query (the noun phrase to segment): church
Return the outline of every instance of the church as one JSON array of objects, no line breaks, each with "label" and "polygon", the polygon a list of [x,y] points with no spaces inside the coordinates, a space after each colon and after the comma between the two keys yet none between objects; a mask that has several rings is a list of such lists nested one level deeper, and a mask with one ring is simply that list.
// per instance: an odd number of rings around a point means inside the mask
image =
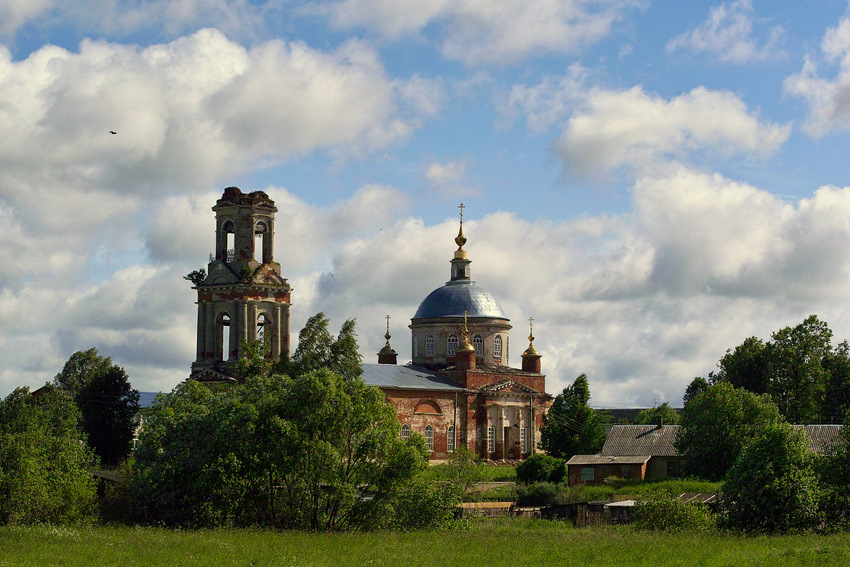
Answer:
[{"label": "church", "polygon": [[[471,261],[464,247],[467,241],[463,231],[463,204],[456,243],[457,247],[450,261],[450,279],[425,297],[410,321],[412,362],[399,366],[396,353],[390,343],[389,317],[385,345],[377,355],[377,363],[363,363],[362,380],[381,389],[397,413],[402,438],[416,432],[424,436],[433,461],[446,458],[460,446],[487,460],[523,459],[535,452],[543,415],[551,405],[552,396],[545,392],[545,376],[541,372],[541,356],[535,348],[530,325],[529,346],[521,356],[521,368],[509,367],[510,321],[493,295],[471,279]],[[275,203],[263,192],[244,193],[236,187],[228,187],[215,205],[216,239],[215,254],[210,256],[206,278],[195,285],[198,295],[197,351],[190,378],[207,382],[236,381],[237,362],[245,341],[260,339],[267,342],[272,360],[289,356],[291,288],[281,274],[280,264],[273,260]]]}]

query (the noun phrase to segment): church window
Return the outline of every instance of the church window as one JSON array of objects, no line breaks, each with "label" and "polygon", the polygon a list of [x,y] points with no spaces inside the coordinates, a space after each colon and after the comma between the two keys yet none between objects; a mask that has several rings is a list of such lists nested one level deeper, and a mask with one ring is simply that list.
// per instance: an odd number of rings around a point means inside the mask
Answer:
[{"label": "church window", "polygon": [[476,355],[478,358],[483,357],[483,336],[479,334],[473,335],[473,345],[475,349]]},{"label": "church window", "polygon": [[458,345],[458,336],[453,334],[448,336],[447,343],[447,352],[448,356],[455,356]]},{"label": "church window", "polygon": [[424,354],[428,357],[433,357],[435,353],[435,339],[431,334],[426,337],[425,343],[426,347],[425,346],[426,353]]},{"label": "church window", "polygon": [[521,427],[520,430],[520,435],[521,453],[526,454],[529,452],[528,442],[529,438],[529,429],[526,427]]},{"label": "church window", "polygon": [[221,247],[220,259],[230,264],[235,258],[235,226],[233,222],[228,220],[223,224],[222,229],[223,238],[220,245]]},{"label": "church window", "polygon": [[495,453],[496,447],[495,430],[495,426],[489,426],[487,431],[488,453]]},{"label": "church window", "polygon": [[455,452],[455,426],[449,426],[447,432],[447,452]]},{"label": "church window", "polygon": [[256,337],[258,341],[265,342],[268,340],[268,335],[266,331],[269,323],[267,316],[263,313],[258,316],[257,323],[257,335]]},{"label": "church window", "polygon": [[217,319],[218,335],[220,341],[218,345],[216,358],[219,360],[230,360],[230,316],[226,313],[221,313]]},{"label": "church window", "polygon": [[468,278],[470,277],[470,266],[467,264],[464,271],[465,273],[465,277]]},{"label": "church window", "polygon": [[494,339],[494,346],[493,353],[495,358],[502,358],[502,338],[500,335],[496,335]]},{"label": "church window", "polygon": [[411,432],[410,426],[407,424],[403,424],[401,427],[400,437],[404,440],[409,440]]},{"label": "church window", "polygon": [[426,445],[429,451],[434,451],[434,441],[433,428],[431,425],[427,425],[424,430],[424,434]]}]

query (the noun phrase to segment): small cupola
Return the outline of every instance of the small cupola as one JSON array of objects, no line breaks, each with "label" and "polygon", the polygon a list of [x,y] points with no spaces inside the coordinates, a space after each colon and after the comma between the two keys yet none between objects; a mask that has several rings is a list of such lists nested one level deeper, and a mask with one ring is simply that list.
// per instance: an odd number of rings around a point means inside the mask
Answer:
[{"label": "small cupola", "polygon": [[535,348],[533,344],[534,337],[533,334],[533,317],[529,317],[530,328],[529,341],[529,347],[522,353],[522,371],[531,372],[539,374],[541,373],[541,355]]},{"label": "small cupola", "polygon": [[458,370],[474,370],[476,366],[476,350],[469,340],[469,333],[467,323],[467,313],[465,310],[464,315],[464,325],[462,331],[462,341],[455,354],[455,365]]},{"label": "small cupola", "polygon": [[386,340],[386,345],[378,352],[378,364],[388,364],[397,365],[397,354],[390,344],[390,340],[391,336],[389,330],[390,315],[386,315],[387,325],[386,333],[384,336]]},{"label": "small cupola", "polygon": [[458,207],[460,210],[460,225],[458,235],[454,240],[458,247],[451,262],[451,281],[467,281],[471,279],[470,265],[471,261],[468,259],[467,254],[463,247],[467,240],[463,233],[463,210],[465,206],[462,202]]}]

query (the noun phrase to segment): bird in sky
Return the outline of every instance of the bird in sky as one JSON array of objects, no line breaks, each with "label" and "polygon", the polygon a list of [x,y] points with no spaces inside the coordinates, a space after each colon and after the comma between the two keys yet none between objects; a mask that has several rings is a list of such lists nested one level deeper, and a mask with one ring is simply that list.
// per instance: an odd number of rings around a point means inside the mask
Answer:
[{"label": "bird in sky", "polygon": [[116,131],[112,130],[110,130],[109,133],[113,135],[116,135],[117,133]]}]

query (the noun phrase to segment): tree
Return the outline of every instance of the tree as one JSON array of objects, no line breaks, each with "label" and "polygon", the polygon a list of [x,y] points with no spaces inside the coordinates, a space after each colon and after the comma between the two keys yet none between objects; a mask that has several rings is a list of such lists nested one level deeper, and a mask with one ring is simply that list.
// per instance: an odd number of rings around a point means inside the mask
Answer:
[{"label": "tree", "polygon": [[278,370],[293,377],[322,369],[328,369],[348,379],[354,379],[362,374],[361,360],[356,339],[355,327],[356,319],[349,319],[345,321],[336,340],[328,329],[329,322],[322,312],[309,318],[303,329],[299,332],[299,343],[290,361],[281,361]]},{"label": "tree", "polygon": [[589,407],[590,391],[586,375],[581,373],[570,387],[566,388],[556,396],[550,409],[543,417],[540,448],[555,457],[568,459],[575,454],[595,454],[601,449],[605,439],[605,428],[604,417]]},{"label": "tree", "polygon": [[734,463],[744,446],[765,426],[782,420],[777,407],[766,393],[760,396],[740,388],[735,388],[727,382],[719,382],[691,400],[684,408],[680,420],[680,427],[675,446],[684,460],[686,474],[712,480],[720,480]]},{"label": "tree", "polygon": [[694,398],[698,395],[706,391],[709,387],[709,383],[704,377],[695,377],[686,389],[683,399],[683,406],[685,406]]},{"label": "tree", "polygon": [[727,351],[718,364],[720,369],[715,378],[715,382],[725,380],[737,388],[744,388],[757,394],[769,393],[771,389],[770,380],[768,371],[766,346],[764,342],[756,337],[749,337],[740,345]]},{"label": "tree", "polygon": [[636,418],[636,424],[649,425],[663,423],[663,424],[672,425],[679,423],[679,414],[665,402],[659,406],[654,408],[649,408],[641,411]]},{"label": "tree", "polygon": [[768,370],[771,381],[769,392],[783,415],[792,423],[818,423],[823,402],[828,375],[822,364],[831,351],[832,332],[826,323],[819,320],[816,315],[811,315],[800,324],[794,327],[787,327],[774,333],[768,347]]},{"label": "tree", "polygon": [[93,519],[96,503],[96,488],[94,478],[90,473],[95,463],[94,456],[84,442],[78,427],[79,413],[68,393],[47,385],[37,396],[30,393],[28,388],[18,388],[0,402],[0,524],[69,523]]},{"label": "tree", "polygon": [[794,431],[787,423],[773,423],[762,429],[756,439],[744,448],[728,474],[723,486],[722,523],[729,528],[752,532],[784,532],[818,527],[820,521],[820,490],[817,478],[812,467],[812,456],[808,450],[802,432]]},{"label": "tree", "polygon": [[826,448],[822,457],[816,460],[816,467],[823,491],[821,503],[825,518],[834,528],[847,529],[850,525],[850,418],[849,416],[837,438],[831,445]]},{"label": "tree", "polygon": [[112,363],[111,357],[101,357],[95,347],[86,351],[75,352],[64,365],[63,369],[54,379],[54,384],[71,394],[82,415],[81,426],[96,454],[108,465],[116,465],[130,453],[135,426],[135,417],[139,409],[139,392],[131,387],[128,377],[124,369]]},{"label": "tree", "polygon": [[349,380],[324,369],[292,378],[282,376],[248,377],[244,384],[213,388],[189,381],[155,403],[136,453],[136,469],[131,483],[142,521],[175,526],[236,526],[259,525],[319,530],[359,529],[383,523],[398,493],[428,463],[423,438],[416,436],[409,442],[400,439],[396,414],[379,390],[358,379]]},{"label": "tree", "polygon": [[843,423],[850,414],[850,344],[845,340],[838,344],[823,360],[823,365],[829,376],[826,385],[826,389],[822,411],[822,420],[831,423]]},{"label": "tree", "polygon": [[128,376],[122,367],[112,365],[106,372],[96,375],[77,392],[75,400],[82,414],[82,427],[95,453],[105,465],[115,466],[130,454],[135,430],[135,417],[139,410],[139,392],[131,387]]}]

